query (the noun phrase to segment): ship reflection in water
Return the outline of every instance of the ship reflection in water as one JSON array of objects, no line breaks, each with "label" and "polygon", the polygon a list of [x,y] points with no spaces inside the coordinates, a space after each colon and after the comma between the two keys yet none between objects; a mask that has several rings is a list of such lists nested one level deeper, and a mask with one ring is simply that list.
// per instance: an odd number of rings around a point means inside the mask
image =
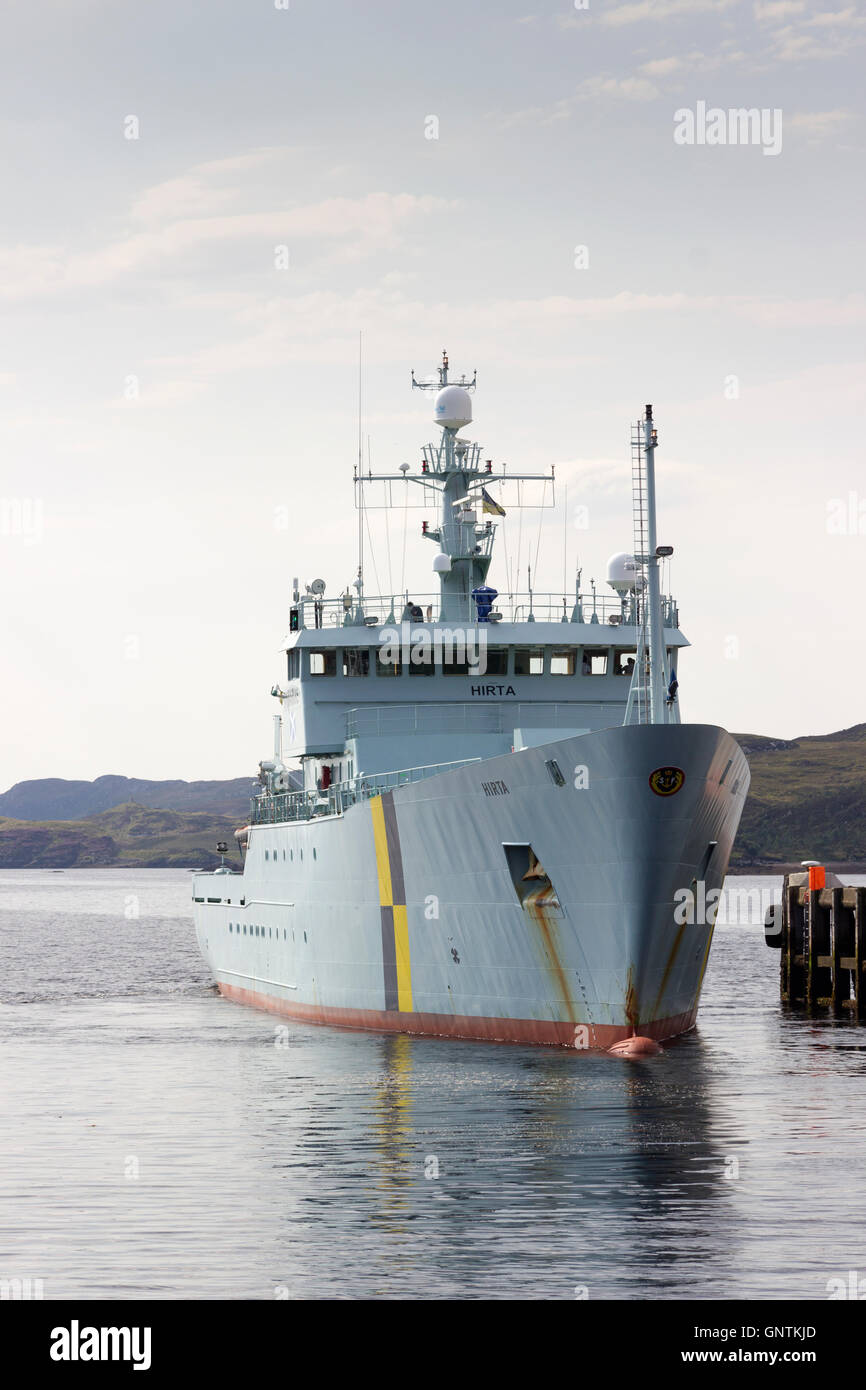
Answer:
[{"label": "ship reflection in water", "polygon": [[[358,1169],[333,1191],[333,1204],[350,1216],[352,1233],[344,1248],[346,1276],[359,1275],[370,1261],[371,1296],[581,1297],[634,1295],[635,1270],[643,1266],[641,1297],[666,1297],[701,1267],[703,1279],[711,1275],[716,1233],[731,1212],[732,1147],[713,1108],[711,1071],[699,1038],[677,1043],[673,1070],[652,1061],[626,1064],[600,1055],[574,1056],[396,1036],[362,1039],[355,1035],[341,1045],[379,1056],[378,1084],[355,1139]],[[299,1289],[308,1277],[287,1251],[290,1274],[281,1281]],[[718,1252],[723,1276],[731,1250],[727,1243]]]},{"label": "ship reflection in water", "polygon": [[[761,927],[718,927],[697,1032],[668,1043],[657,1057],[627,1061],[603,1054],[370,1033],[292,1024],[224,1000],[213,992],[184,914],[187,876],[175,871],[72,870],[64,875],[4,871],[0,926],[6,951],[0,1016],[8,1113],[0,1157],[0,1197],[4,1197],[4,1278],[42,1278],[46,1297],[638,1299],[826,1298],[827,1281],[863,1267],[861,1230],[853,1216],[864,1206],[863,1113],[849,1104],[866,1071],[866,1033],[857,1027],[780,1015],[776,954],[765,949]],[[821,1213],[792,1215],[793,1195],[813,1192],[819,1174]],[[130,892],[139,896],[140,917],[128,921],[122,911]],[[41,969],[25,943],[39,933]]]}]

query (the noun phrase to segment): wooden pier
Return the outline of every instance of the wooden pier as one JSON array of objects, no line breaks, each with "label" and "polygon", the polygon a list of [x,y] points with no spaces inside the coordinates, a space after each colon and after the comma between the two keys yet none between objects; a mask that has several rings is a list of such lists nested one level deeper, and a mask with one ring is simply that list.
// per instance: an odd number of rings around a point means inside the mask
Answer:
[{"label": "wooden pier", "polygon": [[831,874],[818,867],[803,872],[786,875],[780,908],[770,909],[765,927],[767,943],[781,949],[781,999],[784,1004],[809,1011],[828,1011],[866,1022],[866,887],[844,886]]}]

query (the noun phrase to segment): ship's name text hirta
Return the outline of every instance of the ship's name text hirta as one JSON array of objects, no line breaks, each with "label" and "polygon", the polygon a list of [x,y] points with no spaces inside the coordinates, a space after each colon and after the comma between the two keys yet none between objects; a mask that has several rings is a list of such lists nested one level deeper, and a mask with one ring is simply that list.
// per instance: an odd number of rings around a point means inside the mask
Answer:
[{"label": "ship's name text hirta", "polygon": [[498,796],[510,794],[509,790],[504,781],[498,780],[486,781],[481,784],[486,796]]}]

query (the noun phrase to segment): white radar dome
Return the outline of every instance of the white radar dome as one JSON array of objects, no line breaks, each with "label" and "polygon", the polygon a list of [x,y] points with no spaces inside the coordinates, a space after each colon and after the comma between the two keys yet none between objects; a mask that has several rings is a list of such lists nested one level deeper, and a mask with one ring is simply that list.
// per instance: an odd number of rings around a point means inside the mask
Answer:
[{"label": "white radar dome", "polygon": [[447,573],[451,571],[452,567],[451,557],[443,552],[435,556],[433,560],[433,569],[434,573]]},{"label": "white radar dome", "polygon": [[434,410],[434,418],[437,424],[448,428],[459,429],[472,422],[472,400],[469,392],[461,386],[449,385],[440,390],[435,399]]},{"label": "white radar dome", "polygon": [[618,593],[623,594],[634,590],[639,577],[639,569],[632,554],[622,552],[612,555],[609,559],[607,565],[607,583]]}]

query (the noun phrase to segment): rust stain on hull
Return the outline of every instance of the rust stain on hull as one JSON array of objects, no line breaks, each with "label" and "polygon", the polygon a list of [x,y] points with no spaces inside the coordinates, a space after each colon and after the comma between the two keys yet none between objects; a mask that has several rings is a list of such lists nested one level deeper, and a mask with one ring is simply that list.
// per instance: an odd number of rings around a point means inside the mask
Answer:
[{"label": "rust stain on hull", "polygon": [[626,995],[625,1000],[625,1012],[628,1023],[633,1033],[637,1030],[639,1025],[640,1007],[638,998],[634,983],[633,967],[631,964],[628,970]]},{"label": "rust stain on hull", "polygon": [[657,995],[653,1005],[652,1012],[653,1017],[657,1014],[671,971],[685,931],[685,922],[679,928],[666,964]]},{"label": "rust stain on hull", "polygon": [[572,997],[567,974],[560,958],[555,922],[550,913],[550,908],[559,905],[548,886],[527,895],[524,901],[525,914],[538,929],[538,934],[547,965],[559,989],[560,996],[570,1022],[577,1023],[578,1017],[575,1003]]}]

